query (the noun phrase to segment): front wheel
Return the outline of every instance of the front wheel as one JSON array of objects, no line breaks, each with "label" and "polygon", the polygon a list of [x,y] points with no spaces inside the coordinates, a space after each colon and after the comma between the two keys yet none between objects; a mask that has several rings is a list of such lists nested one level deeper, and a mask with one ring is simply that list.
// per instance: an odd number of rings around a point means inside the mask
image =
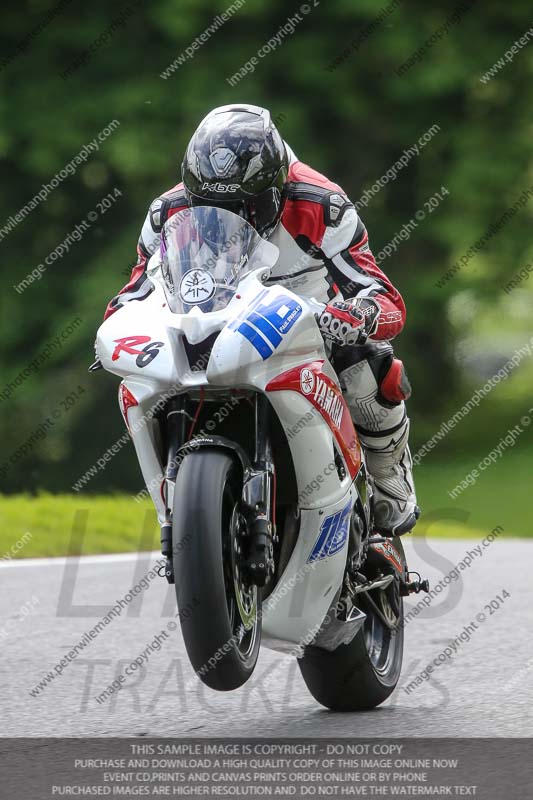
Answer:
[{"label": "front wheel", "polygon": [[185,456],[178,472],[174,496],[173,525],[173,561],[176,591],[182,634],[191,664],[202,681],[212,689],[223,691],[233,690],[245,683],[253,672],[259,653],[261,633],[258,588],[244,584],[241,566],[242,539],[246,532],[244,522],[239,512],[238,502],[242,492],[242,468],[226,450],[203,449]]},{"label": "front wheel", "polygon": [[[385,701],[394,690],[399,679],[403,657],[404,633],[403,601],[400,595],[399,581],[395,580],[386,590],[378,589],[370,592],[372,603],[359,594],[362,607],[367,615],[363,627],[349,644],[339,646],[332,652],[313,646],[307,647],[299,663],[302,675],[309,690],[317,701],[331,710],[342,711],[357,711],[370,710]],[[400,554],[405,571],[405,559],[401,542],[396,538],[392,541]]]}]

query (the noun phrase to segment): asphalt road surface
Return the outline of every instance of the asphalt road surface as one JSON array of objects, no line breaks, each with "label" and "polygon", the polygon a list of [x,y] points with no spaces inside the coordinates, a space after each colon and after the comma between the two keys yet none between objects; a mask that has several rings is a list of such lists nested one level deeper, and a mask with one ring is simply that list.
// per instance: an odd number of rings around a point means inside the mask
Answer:
[{"label": "asphalt road surface", "polygon": [[[170,632],[176,611],[172,588],[158,577],[92,640],[87,635],[83,652],[37,692],[39,681],[92,629],[115,602],[126,595],[155,562],[155,554],[10,562],[0,566],[1,611],[0,626],[1,736],[373,736],[513,736],[533,736],[533,583],[533,542],[500,538],[471,558],[471,564],[433,598],[430,605],[407,621],[403,674],[396,690],[385,704],[372,712],[339,714],[322,709],[308,693],[294,659],[263,648],[253,679],[238,691],[221,694],[200,684],[188,662],[179,628]],[[435,586],[481,542],[472,540],[406,539],[405,546],[410,568],[419,570]],[[120,690],[99,704],[96,699],[150,643],[154,645],[147,664],[122,682]],[[425,680],[415,678],[435,658],[438,664]],[[424,594],[406,600],[406,612],[412,611]],[[453,639],[456,643],[455,653],[438,657]]]}]

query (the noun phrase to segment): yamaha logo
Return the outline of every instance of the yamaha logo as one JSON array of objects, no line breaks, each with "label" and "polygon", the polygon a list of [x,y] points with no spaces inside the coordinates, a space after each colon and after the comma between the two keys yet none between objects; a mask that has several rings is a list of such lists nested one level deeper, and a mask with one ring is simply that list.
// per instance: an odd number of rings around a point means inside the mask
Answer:
[{"label": "yamaha logo", "polygon": [[319,377],[316,381],[316,386],[313,398],[316,404],[326,412],[335,426],[339,429],[342,422],[344,407],[341,397],[337,395],[333,389],[328,386],[326,382]]},{"label": "yamaha logo", "polygon": [[179,287],[179,294],[181,299],[186,303],[190,305],[199,305],[206,302],[212,298],[216,290],[216,284],[212,275],[209,271],[201,269],[193,269],[186,272],[181,279]]},{"label": "yamaha logo", "polygon": [[300,382],[301,390],[304,395],[308,395],[312,393],[314,389],[315,383],[315,377],[313,372],[309,368],[305,368],[301,370],[300,377]]}]

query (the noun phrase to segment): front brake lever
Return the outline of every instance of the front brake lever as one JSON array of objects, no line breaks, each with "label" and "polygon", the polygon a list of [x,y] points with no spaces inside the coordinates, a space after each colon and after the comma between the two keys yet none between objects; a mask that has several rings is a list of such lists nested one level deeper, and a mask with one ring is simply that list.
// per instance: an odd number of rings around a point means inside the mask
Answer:
[{"label": "front brake lever", "polygon": [[103,369],[103,365],[100,359],[96,359],[91,365],[88,369],[89,372],[94,372]]}]

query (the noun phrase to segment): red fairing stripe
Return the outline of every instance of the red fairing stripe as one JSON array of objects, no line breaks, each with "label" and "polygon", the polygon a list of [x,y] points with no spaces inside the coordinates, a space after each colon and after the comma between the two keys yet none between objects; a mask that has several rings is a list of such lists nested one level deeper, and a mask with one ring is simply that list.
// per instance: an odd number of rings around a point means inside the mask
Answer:
[{"label": "red fairing stripe", "polygon": [[266,391],[295,391],[310,402],[319,412],[327,422],[333,433],[342,453],[350,475],[353,479],[357,474],[361,465],[361,449],[348,407],[339,386],[327,375],[322,371],[324,361],[314,361],[286,371],[269,382],[266,387]]},{"label": "red fairing stripe", "polygon": [[129,389],[122,383],[119,386],[119,406],[128,430],[130,430],[128,419],[128,412],[131,407],[138,406],[138,402]]}]

